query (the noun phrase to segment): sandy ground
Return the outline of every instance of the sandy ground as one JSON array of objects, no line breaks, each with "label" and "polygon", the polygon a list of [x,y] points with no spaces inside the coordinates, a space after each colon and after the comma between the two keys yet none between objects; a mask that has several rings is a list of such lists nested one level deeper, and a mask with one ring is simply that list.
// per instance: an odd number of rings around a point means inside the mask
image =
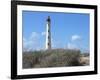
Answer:
[{"label": "sandy ground", "polygon": [[82,63],[84,65],[89,65],[89,60],[90,62],[89,57],[84,57],[83,55],[80,59],[80,63]]}]

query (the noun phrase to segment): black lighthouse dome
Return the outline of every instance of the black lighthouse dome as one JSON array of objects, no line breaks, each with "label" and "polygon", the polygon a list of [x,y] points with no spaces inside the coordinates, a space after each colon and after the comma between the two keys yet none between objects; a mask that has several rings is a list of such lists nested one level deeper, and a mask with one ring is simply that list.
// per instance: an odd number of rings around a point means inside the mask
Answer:
[{"label": "black lighthouse dome", "polygon": [[50,22],[51,20],[50,21],[50,16],[48,16],[47,21]]}]

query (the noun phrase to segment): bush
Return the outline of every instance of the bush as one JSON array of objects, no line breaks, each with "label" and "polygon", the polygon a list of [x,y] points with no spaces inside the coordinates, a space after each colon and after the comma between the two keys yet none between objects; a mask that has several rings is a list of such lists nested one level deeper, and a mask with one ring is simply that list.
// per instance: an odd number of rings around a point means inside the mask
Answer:
[{"label": "bush", "polygon": [[78,50],[73,50],[59,49],[52,49],[54,50],[39,51],[27,52],[23,52],[23,68],[36,68],[51,67],[57,67],[72,66],[80,66],[81,65],[79,61],[80,57],[80,51]]}]

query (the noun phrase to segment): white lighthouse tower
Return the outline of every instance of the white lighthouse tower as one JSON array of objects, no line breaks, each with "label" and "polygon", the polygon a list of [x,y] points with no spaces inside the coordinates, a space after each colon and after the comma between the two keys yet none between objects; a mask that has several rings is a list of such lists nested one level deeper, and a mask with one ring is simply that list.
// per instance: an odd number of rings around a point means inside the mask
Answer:
[{"label": "white lighthouse tower", "polygon": [[46,49],[50,50],[51,48],[51,20],[49,15],[48,18],[46,20]]}]

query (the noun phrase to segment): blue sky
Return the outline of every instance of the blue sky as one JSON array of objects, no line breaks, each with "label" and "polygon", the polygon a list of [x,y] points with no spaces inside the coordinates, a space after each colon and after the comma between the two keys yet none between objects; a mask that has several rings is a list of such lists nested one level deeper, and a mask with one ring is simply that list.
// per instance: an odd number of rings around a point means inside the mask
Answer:
[{"label": "blue sky", "polygon": [[89,18],[90,18],[89,14],[75,13],[61,13],[55,12],[57,13],[51,12],[41,12],[27,11],[23,11],[22,14],[22,19],[23,35],[23,47],[24,49],[22,50],[36,50],[45,49],[45,37],[46,33],[45,35],[46,27],[46,20],[49,15],[51,19],[51,33],[52,41],[51,39],[52,43],[52,48],[65,48],[76,49],[80,49],[81,51],[85,51],[89,50],[89,29],[90,23]]}]

